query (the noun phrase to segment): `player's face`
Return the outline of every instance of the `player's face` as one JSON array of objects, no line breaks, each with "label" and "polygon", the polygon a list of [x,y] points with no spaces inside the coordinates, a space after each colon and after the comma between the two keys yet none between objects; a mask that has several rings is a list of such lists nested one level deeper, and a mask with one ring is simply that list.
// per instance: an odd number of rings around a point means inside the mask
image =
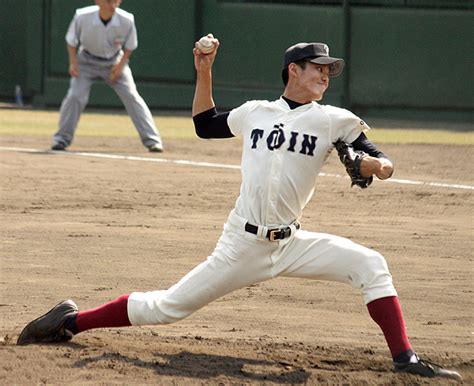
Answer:
[{"label": "player's face", "polygon": [[329,66],[307,62],[304,69],[298,66],[296,67],[297,72],[295,78],[296,84],[300,91],[302,97],[308,101],[320,101],[329,85]]},{"label": "player's face", "polygon": [[98,5],[100,9],[100,13],[101,17],[105,18],[109,18],[113,16],[115,12],[116,8],[120,7],[121,1],[122,0],[95,0],[96,5]]}]

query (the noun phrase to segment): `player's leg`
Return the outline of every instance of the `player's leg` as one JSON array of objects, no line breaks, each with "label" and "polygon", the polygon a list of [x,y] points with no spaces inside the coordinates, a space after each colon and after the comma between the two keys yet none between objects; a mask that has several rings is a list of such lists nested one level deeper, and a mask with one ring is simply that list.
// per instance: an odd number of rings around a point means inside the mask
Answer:
[{"label": "player's leg", "polygon": [[361,290],[366,304],[379,298],[398,295],[393,286],[391,275],[384,257],[378,252],[355,243],[348,239],[330,234],[310,232],[299,230],[294,237],[284,240],[286,245],[282,248],[283,252],[275,263],[275,268],[281,276],[287,276],[323,280],[335,281],[349,284]]},{"label": "player's leg", "polygon": [[162,324],[173,323],[186,317],[211,302],[235,290],[272,278],[272,269],[271,254],[274,248],[267,243],[248,236],[243,230],[235,228],[227,222],[225,229],[214,250],[207,260],[196,267],[186,275],[176,284],[167,290],[143,293],[131,293],[127,308],[132,325]]},{"label": "player's leg", "polygon": [[225,229],[212,254],[203,262],[187,274],[176,284],[167,290],[147,292],[135,292],[129,295],[124,295],[95,309],[78,311],[76,305],[70,301],[60,304],[46,314],[27,325],[19,337],[18,344],[26,344],[40,342],[54,342],[68,340],[75,334],[94,328],[117,327],[136,325],[148,325],[172,323],[185,318],[210,302],[235,290],[259,282],[270,279],[272,275],[272,266],[271,255],[275,248],[272,244],[258,240],[227,222]]},{"label": "player's leg", "polygon": [[328,234],[298,231],[288,247],[288,256],[282,256],[278,264],[282,276],[299,277],[314,279],[336,281],[349,284],[362,290],[364,300],[375,320],[383,330],[393,357],[397,356],[412,349],[406,334],[402,313],[398,303],[396,291],[392,283],[392,278],[385,260],[381,254],[375,251],[357,244],[348,239]]},{"label": "player's leg", "polygon": [[61,151],[61,144],[65,148],[69,146],[72,143],[75,131],[81,115],[88,101],[91,87],[95,77],[93,67],[92,67],[86,63],[80,63],[80,75],[77,77],[71,77],[70,86],[66,95],[62,102],[60,109],[60,115],[58,125],[58,130],[53,137],[53,147]]},{"label": "player's leg", "polygon": [[327,234],[298,231],[292,239],[288,240],[288,245],[283,248],[284,252],[275,263],[279,275],[283,276],[335,281],[349,284],[361,290],[370,315],[379,326],[383,332],[394,362],[396,371],[403,371],[431,377],[436,376],[459,379],[460,375],[454,371],[446,370],[436,365],[431,365],[417,357],[408,339],[402,311],[385,258],[378,252],[355,243],[345,238]]},{"label": "player's leg", "polygon": [[154,122],[153,117],[148,107],[143,99],[138,92],[130,67],[125,64],[122,75],[116,82],[111,82],[108,78],[104,78],[107,83],[112,87],[119,97],[124,105],[139,135],[144,146],[152,151],[156,151],[162,148],[162,140]]}]

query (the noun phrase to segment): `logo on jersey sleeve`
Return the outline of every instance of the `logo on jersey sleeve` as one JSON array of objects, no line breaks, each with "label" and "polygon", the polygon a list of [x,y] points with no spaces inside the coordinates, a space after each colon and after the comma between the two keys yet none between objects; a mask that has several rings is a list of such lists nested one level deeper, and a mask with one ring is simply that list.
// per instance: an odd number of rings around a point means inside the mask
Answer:
[{"label": "logo on jersey sleeve", "polygon": [[265,146],[271,151],[278,149],[285,145],[286,150],[290,152],[298,151],[301,154],[310,156],[314,156],[314,151],[316,147],[317,137],[309,134],[301,134],[297,132],[291,131],[289,138],[286,137],[283,130],[284,124],[280,123],[273,126],[273,129],[266,135],[265,130],[258,128],[253,129],[250,134],[250,138],[252,144],[251,148],[256,149],[260,146]]}]

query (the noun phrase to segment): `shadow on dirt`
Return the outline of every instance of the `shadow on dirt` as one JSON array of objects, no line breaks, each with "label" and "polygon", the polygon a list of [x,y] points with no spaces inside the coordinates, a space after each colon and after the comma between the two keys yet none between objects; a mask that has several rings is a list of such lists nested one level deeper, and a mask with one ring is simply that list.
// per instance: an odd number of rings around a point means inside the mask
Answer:
[{"label": "shadow on dirt", "polygon": [[244,379],[248,381],[262,381],[285,384],[305,384],[311,375],[303,369],[291,366],[288,364],[265,360],[259,360],[226,356],[192,353],[183,351],[176,354],[164,354],[156,353],[156,361],[147,361],[136,359],[117,353],[104,353],[100,355],[83,359],[75,363],[73,367],[80,368],[102,362],[101,367],[106,364],[108,368],[114,368],[119,369],[125,366],[133,366],[155,370],[159,376],[185,377],[193,379],[207,379],[222,376]]}]

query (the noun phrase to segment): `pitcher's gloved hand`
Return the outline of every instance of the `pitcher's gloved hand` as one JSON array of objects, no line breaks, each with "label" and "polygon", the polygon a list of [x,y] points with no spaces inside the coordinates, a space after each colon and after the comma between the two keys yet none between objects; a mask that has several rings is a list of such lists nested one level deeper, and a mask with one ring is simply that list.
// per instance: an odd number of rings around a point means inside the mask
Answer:
[{"label": "pitcher's gloved hand", "polygon": [[368,156],[368,154],[362,151],[358,151],[354,150],[352,145],[345,142],[341,140],[337,140],[334,144],[337,151],[340,159],[342,163],[345,167],[347,173],[351,179],[351,187],[356,185],[363,189],[367,188],[371,184],[373,180],[373,176],[367,177],[363,177],[360,172],[360,166],[361,162],[364,157]]}]

